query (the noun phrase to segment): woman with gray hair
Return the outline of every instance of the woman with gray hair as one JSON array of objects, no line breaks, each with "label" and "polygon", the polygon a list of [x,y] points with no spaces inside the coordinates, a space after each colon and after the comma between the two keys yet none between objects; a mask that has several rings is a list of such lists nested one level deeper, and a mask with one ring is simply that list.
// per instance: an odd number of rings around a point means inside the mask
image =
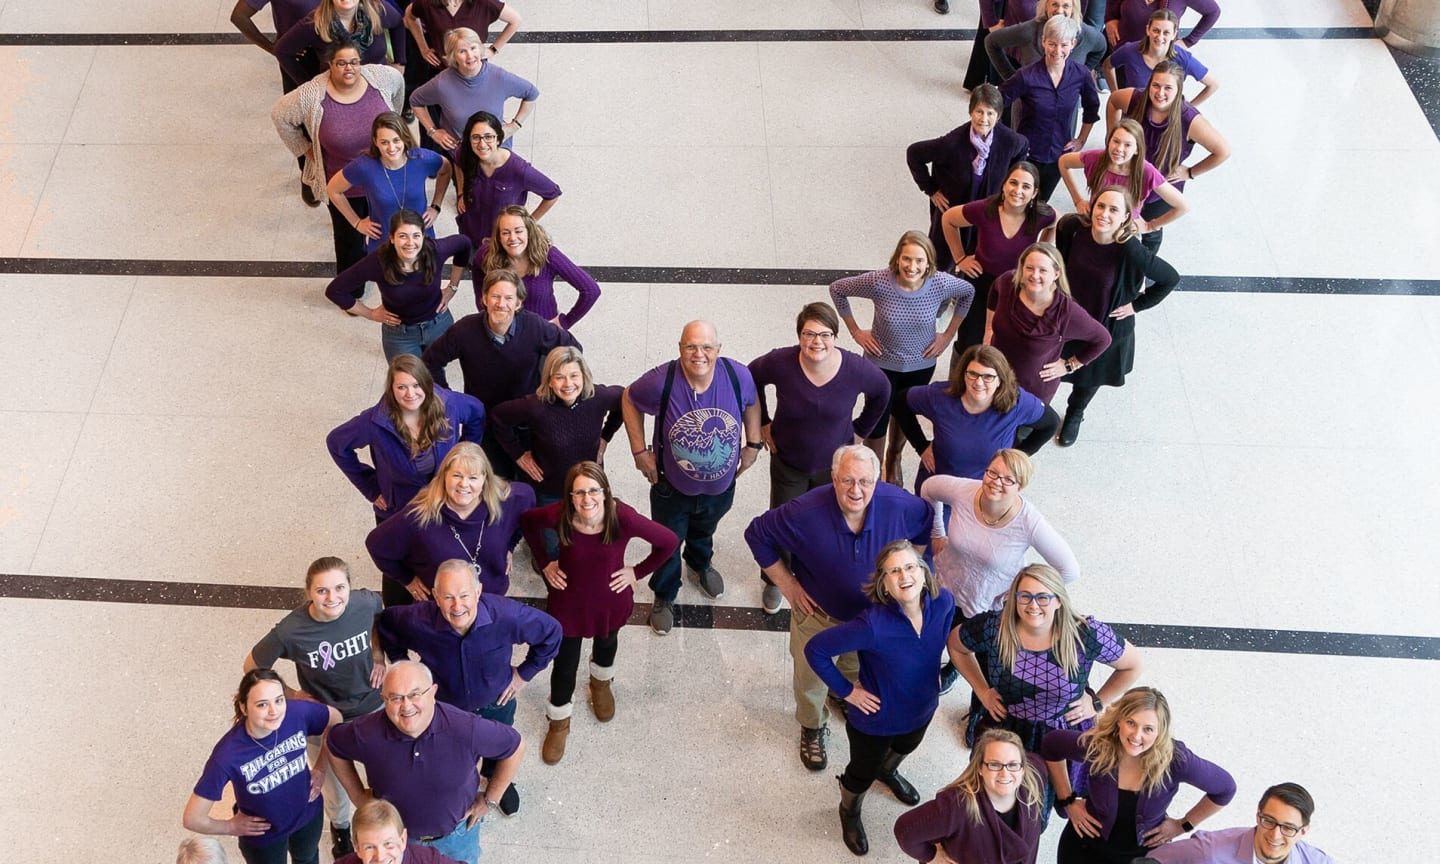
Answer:
[{"label": "woman with gray hair", "polygon": [[[423,131],[445,152],[454,152],[461,142],[459,135],[463,123],[476,112],[484,111],[503,119],[506,99],[519,98],[521,102],[512,119],[503,123],[504,139],[503,146],[509,147],[512,135],[520,128],[540,93],[534,84],[486,60],[487,50],[479,34],[466,26],[449,31],[445,38],[445,58],[448,68],[417,89],[410,97],[410,104]],[[438,119],[431,114],[429,105],[441,108],[442,116]]]}]

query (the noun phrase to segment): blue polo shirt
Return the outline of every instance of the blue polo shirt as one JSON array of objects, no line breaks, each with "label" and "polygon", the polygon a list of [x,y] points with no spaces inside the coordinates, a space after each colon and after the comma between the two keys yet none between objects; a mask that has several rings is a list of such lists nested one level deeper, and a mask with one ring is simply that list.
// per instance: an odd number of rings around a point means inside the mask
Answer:
[{"label": "blue polo shirt", "polygon": [[855,689],[833,662],[834,657],[854,651],[858,655],[860,685],[879,698],[882,707],[872,715],[853,709],[847,713],[847,722],[857,730],[873,736],[898,735],[913,731],[929,722],[938,707],[939,681],[937,658],[945,647],[955,607],[954,597],[943,587],[935,598],[924,597],[922,630],[918,635],[895,603],[873,604],[853,620],[822,631],[811,638],[804,648],[807,661],[834,693],[843,698]]},{"label": "blue polo shirt", "polygon": [[337,758],[362,763],[373,794],[395,805],[412,839],[447,835],[457,826],[474,801],[479,788],[478,764],[482,759],[503,760],[517,751],[522,737],[512,728],[443,703],[437,703],[431,725],[414,739],[396,729],[384,712],[373,713],[333,727],[326,739],[332,754]]},{"label": "blue polo shirt", "polygon": [[560,624],[548,614],[503,596],[483,594],[477,599],[475,620],[466,634],[457,634],[434,601],[387,608],[381,615],[376,626],[380,645],[391,661],[405,659],[407,651],[413,650],[432,673],[439,687],[436,697],[443,702],[473,712],[493,705],[511,681],[513,645],[522,644],[530,646],[525,659],[516,669],[526,682],[548,665],[558,652],[562,636]]},{"label": "blue polo shirt", "polygon": [[878,482],[866,513],[865,523],[859,534],[851,531],[840,508],[833,485],[821,486],[753,519],[743,535],[756,561],[763,569],[779,561],[781,550],[791,553],[791,569],[800,584],[827,615],[841,621],[849,621],[871,605],[862,589],[873,573],[880,550],[895,540],[908,539],[919,547],[928,544],[931,532],[932,508],[927,502],[892,484]]}]

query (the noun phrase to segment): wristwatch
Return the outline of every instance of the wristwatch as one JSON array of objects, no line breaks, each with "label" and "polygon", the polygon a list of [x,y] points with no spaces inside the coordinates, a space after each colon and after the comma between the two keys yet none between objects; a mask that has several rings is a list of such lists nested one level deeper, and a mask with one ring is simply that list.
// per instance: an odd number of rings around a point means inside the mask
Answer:
[{"label": "wristwatch", "polygon": [[764,449],[764,443],[757,441],[746,442],[745,446],[746,448],[759,451]]}]

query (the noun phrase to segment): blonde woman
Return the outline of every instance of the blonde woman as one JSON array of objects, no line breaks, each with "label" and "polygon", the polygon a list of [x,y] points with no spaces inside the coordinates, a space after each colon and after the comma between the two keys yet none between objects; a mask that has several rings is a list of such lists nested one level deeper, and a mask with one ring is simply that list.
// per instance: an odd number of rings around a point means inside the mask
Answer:
[{"label": "blonde woman", "polygon": [[[1224,769],[1194,754],[1181,742],[1172,737],[1170,706],[1162,693],[1150,687],[1138,687],[1125,694],[1103,713],[1094,728],[1088,731],[1062,730],[1048,733],[1040,746],[1057,796],[1056,805],[1069,821],[1059,842],[1057,864],[1127,864],[1150,849],[1187,833],[1228,804],[1237,790],[1233,777]],[[1169,816],[1167,810],[1182,783],[1195,786],[1206,794],[1179,818]],[[1077,763],[1088,777],[1088,790],[1082,795],[1075,793],[1065,762]]]},{"label": "blonde woman", "polygon": [[[522,277],[526,291],[526,309],[567,330],[571,329],[593,306],[601,294],[600,287],[594,278],[554,246],[548,233],[522,205],[509,205],[499,211],[490,237],[480,243],[475,258],[476,281],[483,281],[483,275],[493,270],[508,270]],[[557,279],[569,284],[577,294],[574,304],[563,314],[559,310],[554,287]]]},{"label": "blonde woman", "polygon": [[939,791],[933,800],[901,815],[894,826],[895,837],[903,852],[916,860],[939,864],[1034,864],[1045,821],[1043,762],[1034,754],[1026,754],[1017,735],[1006,730],[992,729],[983,733],[973,746],[968,766],[956,780]]},{"label": "blonde woman", "polygon": [[[466,27],[459,27],[445,35],[445,57],[448,68],[414,91],[409,102],[424,133],[446,152],[453,152],[461,145],[460,130],[467,119],[481,110],[503,118],[507,98],[521,100],[511,120],[503,122],[502,146],[509,147],[511,136],[520,129],[540,94],[534,84],[488,61],[486,47],[478,32]],[[432,117],[431,106],[440,108],[441,118]]]},{"label": "blonde woman", "polygon": [[430,600],[437,568],[444,561],[456,558],[467,561],[478,576],[486,593],[505,595],[509,586],[510,553],[520,540],[519,516],[536,504],[533,490],[525,484],[511,483],[494,475],[482,448],[469,441],[456,444],[443,459],[433,479],[418,493],[403,513],[378,525],[366,539],[367,548],[383,576],[404,586],[411,600]]}]

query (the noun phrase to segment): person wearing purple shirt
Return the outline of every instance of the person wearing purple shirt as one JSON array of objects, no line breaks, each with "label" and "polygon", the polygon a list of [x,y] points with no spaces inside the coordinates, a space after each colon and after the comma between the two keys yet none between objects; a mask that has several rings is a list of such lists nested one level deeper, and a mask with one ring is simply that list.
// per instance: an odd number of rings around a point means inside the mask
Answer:
[{"label": "person wearing purple shirt", "polygon": [[[327,286],[326,296],[341,309],[382,324],[382,346],[387,362],[402,354],[420,355],[455,322],[448,306],[457,289],[473,247],[468,237],[456,234],[436,241],[425,236],[426,227],[419,213],[403,208],[391,219],[388,239],[380,248],[341,273]],[[381,298],[381,304],[372,308],[359,303],[356,298],[370,280],[378,284]],[[442,261],[451,261],[449,282],[442,288]]]},{"label": "person wearing purple shirt", "polygon": [[[897,771],[900,765],[921,743],[938,706],[940,684],[935,660],[944,648],[955,607],[953,596],[939,585],[915,544],[903,539],[889,544],[877,558],[874,574],[864,587],[872,603],[851,621],[830,628],[812,637],[803,651],[807,662],[832,690],[852,707],[847,712],[846,727],[851,759],[839,779],[841,799],[839,812],[844,842],[853,854],[865,855],[869,847],[861,817],[863,798],[877,779],[904,805],[919,804],[919,792]],[[855,651],[859,661],[859,683],[849,682],[832,658]]]},{"label": "person wearing purple shirt", "polygon": [[[1104,710],[1092,731],[1058,730],[1044,735],[1039,754],[1046,760],[1056,796],[1055,806],[1069,819],[1058,846],[1057,864],[1127,863],[1189,831],[1229,803],[1236,792],[1235,781],[1227,771],[1189,751],[1185,745],[1172,737],[1170,705],[1161,692],[1149,687],[1134,688]],[[1179,819],[1168,816],[1167,810],[1183,782],[1198,788],[1206,794]],[[1074,791],[1066,762],[1077,763],[1088,789],[1080,793]],[[1134,788],[1122,788],[1120,775],[1136,778]]]},{"label": "person wearing purple shirt", "polygon": [[[401,354],[392,360],[387,371],[385,393],[379,402],[329,432],[325,444],[338,468],[374,507],[377,524],[400,512],[433,477],[434,473],[452,447],[461,441],[479,443],[486,427],[484,407],[476,398],[435,386],[427,367],[415,355]],[[357,452],[368,447],[370,464],[361,463]]]},{"label": "person wearing purple shirt", "polygon": [[[458,360],[464,379],[465,392],[479,399],[491,413],[502,403],[535,392],[539,386],[542,363],[552,350],[563,345],[581,349],[580,343],[567,331],[522,308],[527,295],[521,278],[509,270],[493,270],[484,276],[480,299],[483,312],[463,317],[424,352],[423,358],[438,384],[447,386],[445,367],[451,361]],[[482,447],[499,476],[513,479],[520,476],[520,469],[501,445],[493,427],[487,428]]]},{"label": "person wearing purple shirt", "polygon": [[486,591],[503,596],[509,588],[510,553],[520,540],[519,516],[535,504],[534,492],[529,486],[494,477],[482,449],[470,442],[455,444],[440,465],[435,476],[401,514],[378,525],[365,540],[368,551],[382,575],[404,586],[413,601],[430,599],[436,571],[441,562],[461,556],[474,567]]},{"label": "person wearing purple shirt", "polygon": [[[1079,32],[1079,24],[1067,16],[1057,15],[1045,22],[1042,38],[1044,59],[1023,67],[999,86],[1007,108],[1018,101],[1021,111],[1017,129],[1029,142],[1030,158],[1041,171],[1039,198],[1047,202],[1060,178],[1057,162],[1063,153],[1081,149],[1087,140],[1092,126],[1099,118],[1099,96],[1090,70],[1069,58]],[[1083,109],[1079,133],[1072,138],[1077,102]]]},{"label": "person wearing purple shirt", "polygon": [[482,40],[486,38],[492,25],[499,21],[506,25],[490,44],[483,46],[482,57],[493,60],[516,33],[523,19],[513,7],[498,0],[411,0],[405,7],[404,22],[407,32],[406,52],[409,59],[405,69],[408,95],[445,69],[445,39],[448,33],[459,28],[467,28],[477,33]]},{"label": "person wearing purple shirt", "polygon": [[[600,287],[591,275],[574,263],[553,245],[547,232],[523,206],[511,205],[500,210],[490,236],[480,243],[475,260],[475,270],[483,274],[496,269],[507,269],[520,275],[526,287],[527,308],[536,314],[569,330],[594,306],[601,293]],[[569,284],[577,292],[577,298],[568,312],[560,314],[553,286],[557,278]]]},{"label": "person wearing purple shirt", "polygon": [[491,236],[499,213],[510,205],[526,206],[530,194],[537,194],[543,200],[530,212],[535,220],[541,219],[562,193],[560,187],[525,160],[499,144],[508,134],[498,116],[482,111],[471,116],[465,123],[456,161],[457,208],[461,211],[456,224],[478,245]]},{"label": "person wearing purple shirt", "polygon": [[[331,766],[353,800],[365,800],[373,796],[389,801],[400,813],[410,833],[409,841],[434,847],[439,852],[465,864],[476,864],[479,857],[479,824],[490,810],[498,809],[502,795],[513,780],[525,752],[525,742],[514,728],[436,701],[434,680],[425,664],[406,660],[390,665],[381,688],[385,711],[340,724],[327,735]],[[482,788],[478,766],[484,759],[496,760],[495,771]],[[355,765],[365,764],[367,785],[361,781]]]},{"label": "person wearing purple shirt", "polygon": [[1255,827],[1240,827],[1210,832],[1198,830],[1191,838],[1166,844],[1150,851],[1148,858],[1136,860],[1148,864],[1335,864],[1335,859],[1316,847],[1299,839],[1308,835],[1315,803],[1309,792],[1299,784],[1288,782],[1268,787],[1258,803]]},{"label": "person wearing purple shirt", "polygon": [[[714,600],[724,592],[723,576],[712,566],[715,530],[733,503],[735,479],[753,464],[761,448],[760,411],[754,383],[747,367],[719,355],[721,346],[713,323],[697,319],[686,324],[679,342],[679,360],[662,364],[643,374],[623,392],[622,407],[627,435],[637,468],[650,484],[651,518],[673,531],[683,544],[651,577],[650,586],[656,595],[650,616],[651,629],[658,635],[666,635],[674,624],[673,606],[681,585],[680,565],[682,557],[697,578],[701,591]],[[655,417],[652,445],[646,445],[644,423],[647,414]]]},{"label": "person wearing purple shirt", "polygon": [[[505,597],[484,593],[476,574],[465,560],[450,559],[438,566],[433,593],[435,602],[392,607],[381,614],[376,629],[377,641],[391,660],[403,659],[411,651],[430,669],[438,684],[437,698],[442,702],[513,727],[519,691],[557,655],[562,634],[558,621],[543,612]],[[516,785],[512,783],[501,798],[501,811],[507,816],[519,811],[520,800]],[[528,645],[526,657],[519,666],[510,665],[514,646]],[[482,776],[490,777],[495,767],[489,760],[482,765]]]},{"label": "person wearing purple shirt", "polygon": [[[366,253],[377,250],[395,213],[402,209],[411,209],[423,215],[426,237],[434,238],[433,222],[439,212],[454,172],[449,160],[435,152],[417,147],[409,127],[396,112],[384,112],[373,119],[370,149],[331,177],[327,184],[327,193],[331,202],[364,238]],[[364,196],[368,215],[362,218],[351,208],[348,197],[353,190]],[[427,191],[427,179],[436,179],[433,195]]]},{"label": "person wearing purple shirt", "polygon": [[[473,30],[463,27],[451,31],[445,36],[447,68],[412,93],[409,102],[424,133],[446,152],[451,152],[461,145],[460,131],[467,118],[481,111],[503,118],[506,101],[512,98],[521,100],[512,119],[504,123],[504,147],[511,147],[513,134],[522,127],[540,93],[534,84],[484,58],[486,51],[481,37]],[[442,113],[438,119],[431,114],[430,106],[438,107]]]},{"label": "person wearing purple shirt", "polygon": [[1194,56],[1189,49],[1177,41],[1178,19],[1174,12],[1162,8],[1150,13],[1143,38],[1117,46],[1102,68],[1112,91],[1129,87],[1145,87],[1155,66],[1162,61],[1174,62],[1182,68],[1187,76],[1194,78],[1202,88],[1191,102],[1198,104],[1213,96],[1218,89],[1218,82],[1207,67]]},{"label": "person wearing purple shirt", "polygon": [[[295,864],[319,864],[318,842],[323,824],[320,792],[325,760],[323,745],[313,773],[306,758],[307,737],[321,735],[341,720],[336,709],[306,700],[287,701],[281,676],[269,669],[252,669],[244,674],[234,700],[235,718],[231,729],[217,742],[183,811],[182,822],[186,830],[209,835],[236,835],[246,864],[285,864],[288,855]],[[229,819],[215,819],[209,814],[229,784],[234,793],[234,815]]]},{"label": "person wearing purple shirt", "polygon": [[[796,318],[798,348],[778,348],[752,361],[748,366],[756,385],[761,411],[761,435],[770,453],[770,509],[776,508],[809,490],[831,482],[830,454],[838,447],[870,438],[890,399],[890,382],[880,369],[857,355],[834,346],[840,322],[837,313],[828,303],[808,303]],[[781,607],[782,594],[762,572],[764,584],[762,606],[767,614],[776,614]],[[776,408],[773,421],[765,392],[766,385],[775,386]],[[863,396],[865,406],[859,417],[855,417],[856,402]],[[788,564],[788,552],[780,555]]]},{"label": "person wearing purple shirt", "polygon": [[[879,482],[879,457],[862,445],[845,445],[833,451],[833,484],[809,491],[752,519],[744,534],[746,543],[768,579],[791,603],[789,650],[794,661],[792,682],[796,705],[795,716],[801,727],[800,758],[812,772],[827,766],[827,686],[805,660],[805,647],[813,637],[841,623],[852,620],[870,605],[863,587],[881,550],[902,537],[923,548],[928,541],[932,516],[930,505],[893,485]],[[842,674],[854,681],[858,669],[854,655],[846,654],[839,662]]]},{"label": "person wearing purple shirt", "polygon": [[334,864],[457,864],[454,859],[440,853],[430,846],[408,843],[408,834],[398,810],[389,802],[382,799],[373,799],[357,809],[354,821],[357,851],[344,856],[334,856]]},{"label": "person wearing purple shirt", "polygon": [[1222,10],[1216,0],[1105,0],[1105,29],[1107,40],[1112,47],[1128,42],[1136,41],[1144,37],[1146,25],[1153,11],[1158,8],[1168,9],[1179,19],[1189,10],[1193,10],[1202,17],[1192,30],[1183,37],[1184,45],[1193,47],[1208,33],[1218,20]]},{"label": "person wearing purple shirt", "polygon": [[331,43],[347,39],[356,43],[364,64],[392,64],[402,68],[406,61],[402,16],[397,8],[382,0],[320,0],[315,9],[279,35],[274,44],[274,54],[282,69],[296,81],[305,81],[321,70],[317,62]]}]

